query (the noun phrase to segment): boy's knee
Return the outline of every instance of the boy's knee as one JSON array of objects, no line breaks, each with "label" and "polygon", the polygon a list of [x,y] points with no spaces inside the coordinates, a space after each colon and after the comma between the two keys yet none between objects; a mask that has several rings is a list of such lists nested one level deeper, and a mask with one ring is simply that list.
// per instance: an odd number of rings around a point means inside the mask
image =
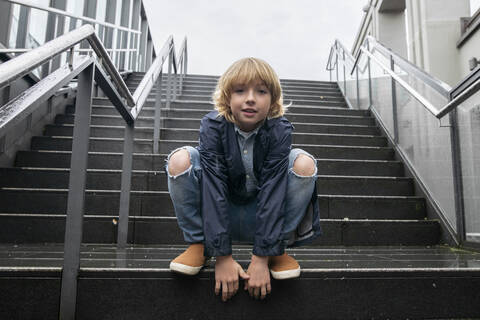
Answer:
[{"label": "boy's knee", "polygon": [[168,163],[168,171],[169,175],[174,176],[178,175],[186,171],[190,166],[191,165],[189,152],[185,149],[181,149],[177,151],[176,151],[171,155],[169,160]]},{"label": "boy's knee", "polygon": [[293,166],[293,171],[297,174],[301,176],[312,176],[315,172],[315,164],[314,160],[310,157],[304,154],[299,154],[295,160]]}]

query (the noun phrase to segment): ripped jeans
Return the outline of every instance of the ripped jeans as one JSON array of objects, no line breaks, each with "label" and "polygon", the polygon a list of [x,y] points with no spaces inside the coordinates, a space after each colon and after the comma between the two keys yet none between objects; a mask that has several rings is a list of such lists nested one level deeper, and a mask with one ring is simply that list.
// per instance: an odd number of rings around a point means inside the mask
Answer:
[{"label": "ripped jeans", "polygon": [[[171,152],[167,160],[166,171],[168,175],[168,189],[171,197],[179,226],[183,232],[184,238],[187,243],[199,243],[204,242],[203,226],[200,201],[201,200],[199,178],[201,174],[200,155],[196,148],[185,146]],[[281,234],[293,232],[301,221],[310,202],[316,181],[317,170],[315,158],[304,150],[296,148],[291,150],[289,156],[288,182],[285,209],[285,223]],[[230,234],[233,242],[248,244],[253,244],[255,235],[256,199],[246,204],[238,205],[233,203],[229,203]],[[191,165],[186,171],[174,176],[168,174],[168,162],[172,154],[181,149],[185,149],[189,152]],[[310,176],[301,176],[293,171],[293,164],[299,154],[305,154],[315,161],[315,173]]]}]

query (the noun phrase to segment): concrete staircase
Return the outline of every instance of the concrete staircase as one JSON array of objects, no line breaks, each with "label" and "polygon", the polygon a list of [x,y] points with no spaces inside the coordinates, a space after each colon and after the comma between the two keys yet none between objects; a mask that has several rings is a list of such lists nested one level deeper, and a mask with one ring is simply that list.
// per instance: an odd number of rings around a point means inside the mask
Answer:
[{"label": "concrete staircase", "polygon": [[[77,319],[140,319],[163,318],[188,319],[242,319],[246,317],[267,319],[360,318],[456,318],[480,316],[478,288],[480,284],[480,254],[450,248],[440,244],[441,229],[438,221],[426,219],[426,199],[416,196],[412,179],[405,177],[402,163],[394,160],[394,151],[380,131],[369,111],[349,110],[335,82],[282,80],[285,103],[293,102],[286,116],[295,126],[293,144],[313,154],[318,160],[318,186],[323,235],[308,247],[289,250],[300,262],[304,272],[299,279],[272,282],[272,293],[265,302],[251,301],[247,294],[241,292],[227,305],[214,296],[214,263],[191,280],[168,272],[168,262],[185,248],[168,193],[164,165],[165,156],[175,147],[198,144],[199,119],[212,108],[211,97],[218,76],[190,75],[184,81],[183,94],[172,103],[170,110],[162,110],[165,127],[161,130],[160,155],[153,154],[153,118],[154,90],[136,125],[128,249],[123,251],[115,249],[123,141],[123,121],[106,98],[95,98],[93,102],[82,255],[78,294]],[[30,150],[18,152],[15,167],[0,169],[0,289],[0,318],[6,318],[13,313],[22,315],[18,319],[43,318],[58,318],[64,231],[74,114],[74,106],[67,106],[65,114],[57,117],[55,123],[47,126],[43,136],[33,137]],[[234,256],[246,267],[249,260],[250,248],[235,245]],[[135,73],[129,77],[127,83],[133,92],[144,74]]]}]

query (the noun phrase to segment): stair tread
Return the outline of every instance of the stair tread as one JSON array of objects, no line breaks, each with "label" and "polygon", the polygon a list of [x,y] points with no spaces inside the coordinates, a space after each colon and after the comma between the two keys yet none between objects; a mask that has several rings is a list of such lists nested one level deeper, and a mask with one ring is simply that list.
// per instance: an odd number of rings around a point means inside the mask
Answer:
[{"label": "stair tread", "polygon": [[[362,273],[368,275],[379,272],[378,276],[386,276],[400,272],[408,273],[421,272],[437,273],[442,272],[480,272],[480,253],[463,250],[455,250],[445,246],[415,247],[392,246],[388,247],[330,247],[310,247],[287,249],[288,254],[296,258],[302,267],[303,277],[307,278],[313,273]],[[85,277],[90,273],[115,273],[118,277],[123,273],[132,273],[140,277],[146,273],[165,273],[166,277],[170,276],[169,265],[170,261],[185,249],[186,245],[143,245],[127,246],[125,250],[118,250],[114,245],[84,244],[81,247],[81,262],[80,271]],[[0,272],[60,272],[63,264],[63,244],[16,245],[2,244],[0,248]],[[251,246],[245,245],[234,245],[232,249],[234,257],[243,266],[249,265]],[[214,263],[212,259],[202,273],[214,273],[213,267]]]}]

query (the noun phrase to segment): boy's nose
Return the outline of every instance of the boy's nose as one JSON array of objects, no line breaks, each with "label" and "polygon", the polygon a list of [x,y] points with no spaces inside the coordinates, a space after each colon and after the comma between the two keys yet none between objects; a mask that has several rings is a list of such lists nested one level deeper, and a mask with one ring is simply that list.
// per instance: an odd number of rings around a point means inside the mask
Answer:
[{"label": "boy's nose", "polygon": [[248,90],[247,95],[247,102],[251,102],[249,103],[255,102],[255,99],[254,90]]}]

